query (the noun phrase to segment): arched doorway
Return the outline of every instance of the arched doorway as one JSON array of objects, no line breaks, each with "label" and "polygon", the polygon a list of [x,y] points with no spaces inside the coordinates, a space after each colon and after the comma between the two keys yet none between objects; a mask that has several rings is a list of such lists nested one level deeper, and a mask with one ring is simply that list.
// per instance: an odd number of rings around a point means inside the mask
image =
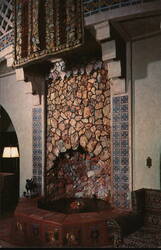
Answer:
[{"label": "arched doorway", "polygon": [[[11,120],[9,116],[3,107],[0,104],[0,172],[4,174],[5,173],[10,173],[14,174],[14,181],[13,183],[15,191],[11,196],[14,194],[14,197],[9,197],[8,200],[8,204],[12,204],[12,200],[14,205],[10,207],[14,208],[18,201],[19,197],[19,155],[18,157],[14,155],[4,155],[4,149],[10,147],[17,147],[19,153],[18,144],[18,140],[16,132]],[[10,208],[6,208],[5,207],[5,211],[9,211],[10,209]],[[7,186],[3,188],[7,190]],[[7,184],[5,185],[11,185],[9,184],[11,183]]]}]

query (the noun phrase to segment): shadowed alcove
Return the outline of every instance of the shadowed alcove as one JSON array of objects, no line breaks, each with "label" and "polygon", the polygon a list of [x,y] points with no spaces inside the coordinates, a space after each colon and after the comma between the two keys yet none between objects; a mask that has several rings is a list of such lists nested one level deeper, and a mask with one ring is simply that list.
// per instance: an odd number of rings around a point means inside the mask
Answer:
[{"label": "shadowed alcove", "polygon": [[[18,141],[15,129],[10,118],[8,114],[2,106],[0,106],[0,171],[3,176],[3,173],[7,173],[7,177],[9,173],[14,174],[14,181],[9,181],[7,185],[11,185],[13,184],[15,189],[13,193],[14,197],[10,195],[10,199],[8,199],[8,203],[5,204],[11,204],[11,207],[5,208],[8,212],[11,208],[12,210],[12,204],[13,206],[18,202],[19,196],[19,157],[18,157],[14,155],[4,155],[4,149],[8,149],[12,147],[17,147],[18,150]],[[7,191],[7,187],[3,187],[2,192],[5,188]]]}]

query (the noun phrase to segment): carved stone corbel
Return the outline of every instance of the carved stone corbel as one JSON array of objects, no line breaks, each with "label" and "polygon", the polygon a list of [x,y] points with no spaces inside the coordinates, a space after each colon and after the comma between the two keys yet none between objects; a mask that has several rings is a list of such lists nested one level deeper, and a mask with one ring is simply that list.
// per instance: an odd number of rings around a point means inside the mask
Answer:
[{"label": "carved stone corbel", "polygon": [[34,69],[33,71],[30,69],[21,68],[17,68],[15,69],[16,73],[16,80],[19,81],[24,81],[26,82],[25,89],[26,87],[25,92],[27,94],[32,94],[33,96],[33,105],[41,105],[41,96],[43,93],[43,89],[44,77],[41,73],[41,70],[36,72],[35,71]]},{"label": "carved stone corbel", "polygon": [[113,95],[121,94],[125,93],[125,79],[122,79],[121,76],[121,62],[118,60],[116,60],[116,44],[115,40],[111,39],[110,34],[110,26],[108,21],[104,21],[104,22],[94,25],[93,30],[96,32],[92,32],[94,35],[96,40],[100,43],[102,52],[102,59],[104,62],[108,71],[108,76],[111,83],[112,96]]}]

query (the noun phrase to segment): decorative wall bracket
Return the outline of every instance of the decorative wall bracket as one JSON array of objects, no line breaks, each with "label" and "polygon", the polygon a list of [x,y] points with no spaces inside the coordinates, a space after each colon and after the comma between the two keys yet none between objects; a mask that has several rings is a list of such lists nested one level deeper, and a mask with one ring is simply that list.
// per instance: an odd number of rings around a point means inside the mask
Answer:
[{"label": "decorative wall bracket", "polygon": [[90,28],[91,33],[93,34],[98,43],[100,43],[102,52],[102,59],[105,63],[106,64],[106,68],[108,71],[108,76],[110,80],[111,84],[111,89],[112,95],[124,94],[125,92],[125,79],[123,78],[121,78],[121,62],[118,60],[116,60],[117,55],[116,54],[116,41],[114,40],[112,40],[110,32],[110,25],[108,21],[104,21],[104,22],[97,24]]},{"label": "decorative wall bracket", "polygon": [[45,76],[41,70],[40,69],[40,73],[37,69],[37,71],[32,70],[34,71],[20,67],[22,68],[18,68],[14,71],[16,71],[16,80],[19,81],[24,81],[26,82],[25,89],[26,94],[32,94],[33,96],[33,105],[36,106],[41,104],[41,96],[44,92],[44,88]]}]

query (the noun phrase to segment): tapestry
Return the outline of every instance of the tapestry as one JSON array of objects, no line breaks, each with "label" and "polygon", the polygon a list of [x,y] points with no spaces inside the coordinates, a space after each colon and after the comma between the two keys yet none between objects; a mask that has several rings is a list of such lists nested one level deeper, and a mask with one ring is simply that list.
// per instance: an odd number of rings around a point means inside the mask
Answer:
[{"label": "tapestry", "polygon": [[14,31],[15,35],[14,48],[14,65],[18,67],[19,66],[50,56],[57,55],[63,52],[69,51],[82,45],[84,40],[83,21],[82,0],[18,0],[14,0]]}]

